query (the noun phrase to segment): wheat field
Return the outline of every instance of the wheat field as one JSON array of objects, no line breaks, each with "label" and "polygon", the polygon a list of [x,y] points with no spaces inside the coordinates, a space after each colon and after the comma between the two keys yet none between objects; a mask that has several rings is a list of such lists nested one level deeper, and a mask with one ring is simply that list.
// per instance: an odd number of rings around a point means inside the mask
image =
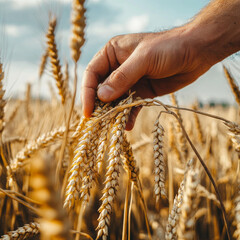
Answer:
[{"label": "wheat field", "polygon": [[[68,64],[63,68],[58,55],[58,48],[55,37],[58,20],[53,13],[49,14],[49,25],[46,34],[46,50],[43,54],[39,68],[39,81],[45,73],[46,66],[51,67],[53,81],[57,85],[58,93],[54,92],[50,85],[51,99],[43,100],[32,95],[30,85],[26,85],[26,92],[24,100],[5,98],[5,89],[3,85],[4,73],[4,62],[0,62],[0,121],[1,147],[0,170],[0,239],[40,239],[45,240],[112,239],[153,239],[216,239],[240,239],[240,184],[239,171],[240,137],[239,112],[240,94],[238,87],[229,70],[224,67],[225,74],[236,100],[236,106],[204,106],[200,108],[198,103],[190,104],[187,109],[179,106],[176,95],[170,94],[172,105],[167,105],[156,99],[142,99],[134,97],[134,93],[110,103],[104,103],[96,99],[95,108],[91,118],[85,118],[81,112],[81,106],[75,104],[78,77],[76,71],[81,53],[81,48],[84,44],[85,12],[84,1],[73,0],[72,25],[73,34],[70,47],[75,68],[73,73],[69,73]],[[139,106],[143,108],[132,131],[127,132],[125,128],[131,109]],[[70,87],[69,76],[74,76],[74,88]]]}]

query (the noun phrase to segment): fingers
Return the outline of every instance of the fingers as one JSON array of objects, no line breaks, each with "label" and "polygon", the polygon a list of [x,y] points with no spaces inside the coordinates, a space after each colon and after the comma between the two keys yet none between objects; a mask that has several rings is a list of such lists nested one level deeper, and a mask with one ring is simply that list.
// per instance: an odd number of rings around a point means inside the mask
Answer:
[{"label": "fingers", "polygon": [[92,60],[88,65],[85,71],[83,76],[82,89],[82,94],[81,92],[83,108],[83,113],[86,117],[90,117],[94,107],[95,100],[97,88],[100,82],[108,76],[109,72],[113,69],[117,67],[117,60],[116,62],[114,50],[110,44],[107,44],[104,48],[95,55]]},{"label": "fingers", "polygon": [[142,107],[133,107],[130,114],[128,121],[126,125],[126,130],[129,131],[133,129],[137,116],[139,113]]},{"label": "fingers", "polygon": [[104,102],[109,102],[114,100],[118,98],[124,94],[126,92],[145,74],[146,70],[144,66],[144,62],[142,60],[141,55],[140,57],[136,51],[132,53],[132,54],[123,64],[114,71],[111,74],[104,82],[99,88],[97,93],[100,100]]}]

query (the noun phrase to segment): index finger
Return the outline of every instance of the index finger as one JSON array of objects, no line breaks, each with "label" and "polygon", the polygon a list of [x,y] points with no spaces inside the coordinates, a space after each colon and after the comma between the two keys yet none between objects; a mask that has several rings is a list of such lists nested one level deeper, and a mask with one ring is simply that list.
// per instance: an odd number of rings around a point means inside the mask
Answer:
[{"label": "index finger", "polygon": [[104,48],[97,53],[90,62],[87,67],[85,71],[84,70],[82,85],[82,97],[83,113],[86,117],[90,117],[92,112],[93,112],[96,94],[98,84],[102,81],[100,80],[104,78],[108,75],[110,67],[105,46]]}]

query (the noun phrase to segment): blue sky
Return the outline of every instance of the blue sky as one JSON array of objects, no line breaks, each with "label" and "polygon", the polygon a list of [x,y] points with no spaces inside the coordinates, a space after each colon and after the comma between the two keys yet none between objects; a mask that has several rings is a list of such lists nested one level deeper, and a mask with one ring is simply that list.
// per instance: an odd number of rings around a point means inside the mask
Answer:
[{"label": "blue sky", "polygon": [[[39,87],[37,79],[40,60],[45,48],[45,33],[47,29],[48,17],[49,10],[53,11],[59,19],[59,25],[57,31],[57,41],[62,64],[67,60],[72,67],[72,62],[70,57],[69,42],[71,35],[70,19],[71,5],[71,0],[65,0],[52,1],[42,0],[0,0],[0,55],[4,64],[7,78],[5,84],[8,96],[23,96],[27,82],[32,84],[34,94],[38,94],[39,90],[43,96],[49,96],[48,83],[55,85],[50,72],[50,67],[48,67],[47,72],[42,80],[41,88]],[[80,82],[82,73],[87,64],[98,50],[112,37],[119,34],[123,34],[135,32],[158,31],[174,27],[185,23],[201,10],[209,1],[205,0],[191,1],[193,0],[152,0],[148,1],[144,0],[86,0],[87,16],[86,43],[84,46],[78,70],[80,75],[78,96],[80,93]],[[210,100],[234,102],[234,99],[224,77],[221,64],[218,64],[209,71],[194,83],[177,93],[180,100],[184,103],[188,103],[198,98],[205,102]],[[225,60],[226,64],[230,62]]]}]

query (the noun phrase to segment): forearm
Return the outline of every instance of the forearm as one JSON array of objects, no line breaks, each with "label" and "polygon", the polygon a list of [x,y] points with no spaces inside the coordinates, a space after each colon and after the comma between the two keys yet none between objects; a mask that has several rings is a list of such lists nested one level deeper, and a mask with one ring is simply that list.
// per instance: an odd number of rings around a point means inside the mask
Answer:
[{"label": "forearm", "polygon": [[189,37],[189,41],[191,41],[195,44],[195,48],[199,48],[199,51],[204,51],[206,56],[206,60],[212,65],[222,60],[228,56],[240,50],[240,0],[214,0],[196,16],[191,22],[186,25],[188,30],[186,30]]}]

